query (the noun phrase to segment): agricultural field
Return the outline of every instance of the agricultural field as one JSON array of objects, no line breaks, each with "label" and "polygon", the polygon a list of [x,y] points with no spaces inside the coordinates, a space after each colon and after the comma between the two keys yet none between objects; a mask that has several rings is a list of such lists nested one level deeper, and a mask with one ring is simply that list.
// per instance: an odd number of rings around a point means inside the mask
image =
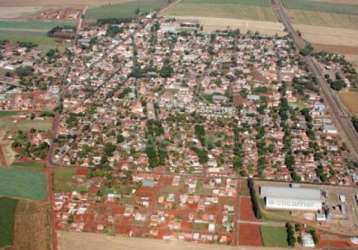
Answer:
[{"label": "agricultural field", "polygon": [[16,162],[14,163],[10,166],[11,168],[12,169],[20,171],[35,171],[35,172],[39,171],[43,171],[45,167],[45,165],[43,162],[33,161],[26,161],[24,162]]},{"label": "agricultural field", "polygon": [[303,24],[317,26],[324,26],[336,28],[357,29],[358,17],[358,4],[340,4],[340,3],[306,0],[297,1],[293,0],[284,0],[283,2],[285,6],[288,10],[288,14],[294,24]]},{"label": "agricultural field", "polygon": [[14,235],[15,214],[17,205],[17,200],[8,198],[0,198],[0,248],[3,247],[7,246],[12,245],[14,236]]},{"label": "agricultural field", "polygon": [[151,11],[158,10],[166,5],[169,2],[166,0],[140,0],[136,1],[129,1],[124,3],[118,4],[107,4],[97,7],[89,9],[86,14],[86,19],[94,20],[102,18],[124,18],[134,16],[137,9],[139,9],[140,13],[150,12]]},{"label": "agricultural field", "polygon": [[0,168],[0,196],[13,197],[38,200],[43,200],[47,198],[47,179],[46,175],[42,172],[20,171],[20,170]]},{"label": "agricultural field", "polygon": [[35,30],[39,31],[46,32],[53,28],[57,26],[73,26],[74,24],[73,22],[69,21],[52,21],[32,20],[0,20],[0,30]]},{"label": "agricultural field", "polygon": [[15,216],[14,235],[14,249],[39,250],[52,250],[52,234],[50,212],[50,204],[47,202],[37,201],[19,200],[17,207]]},{"label": "agricultural field", "polygon": [[0,126],[2,130],[8,131],[13,130],[11,131],[19,130],[28,131],[32,128],[34,128],[38,130],[47,131],[51,129],[52,123],[52,118],[39,119],[35,119],[33,120],[20,118],[15,114],[16,115],[11,115],[11,113],[6,113],[9,115],[3,116],[2,115],[2,119],[0,121]]},{"label": "agricultural field", "polygon": [[249,197],[240,196],[240,220],[245,221],[257,221],[252,206],[251,198]]},{"label": "agricultural field", "polygon": [[75,0],[77,1],[71,0],[1,0],[0,5],[0,7],[36,7],[47,8],[52,7],[50,8],[59,7],[57,8],[64,7],[78,7],[93,6],[105,4],[126,2],[131,0]]},{"label": "agricultural field", "polygon": [[262,226],[261,226],[261,234],[263,242],[263,245],[269,247],[288,247],[287,238],[287,232],[285,227]]},{"label": "agricultural field", "polygon": [[[183,0],[165,10],[162,14],[166,16],[181,16],[204,17],[229,18],[254,20],[261,21],[268,21],[277,22],[276,17],[271,7],[271,2],[268,0],[255,0],[251,1],[245,0],[225,0],[221,1],[205,0]],[[227,24],[229,25],[229,21]]]},{"label": "agricultural field", "polygon": [[26,42],[31,42],[38,45],[41,50],[46,51],[52,48],[60,48],[60,49],[64,47],[63,43],[59,43],[54,39],[47,36],[47,32],[41,32],[21,31],[1,31],[0,34],[0,40],[7,40],[11,42],[15,43],[19,41]]},{"label": "agricultural field", "polygon": [[349,91],[342,91],[338,94],[341,100],[346,107],[350,112],[350,113],[354,115],[358,115],[358,90],[353,90]]}]

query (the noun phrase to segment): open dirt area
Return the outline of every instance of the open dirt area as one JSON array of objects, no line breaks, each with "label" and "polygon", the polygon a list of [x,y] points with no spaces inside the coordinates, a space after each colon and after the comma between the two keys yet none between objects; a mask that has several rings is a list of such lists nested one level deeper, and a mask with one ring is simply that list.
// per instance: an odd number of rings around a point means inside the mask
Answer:
[{"label": "open dirt area", "polygon": [[[70,232],[58,231],[59,246],[59,250],[76,250],[80,249],[93,250],[144,250],[152,249],[159,250],[234,250],[257,250],[263,248],[240,246],[235,247],[211,244],[203,244],[178,241],[168,241],[151,239],[137,238],[132,238],[117,236],[110,236],[102,234],[86,233]],[[265,248],[265,250],[282,250],[282,248]]]},{"label": "open dirt area", "polygon": [[193,16],[176,16],[175,18],[178,20],[188,21],[195,20],[199,21],[204,27],[204,31],[208,32],[213,31],[220,29],[224,29],[228,28],[234,29],[239,28],[243,32],[247,32],[248,30],[253,31],[257,31],[264,34],[271,35],[279,34],[280,35],[284,34],[283,27],[280,23],[261,21],[246,20],[242,19],[220,18],[205,17]]},{"label": "open dirt area", "polygon": [[354,115],[358,115],[358,91],[341,91],[339,94],[339,96],[342,101],[349,111]]},{"label": "open dirt area", "polygon": [[50,212],[50,205],[46,202],[36,202],[24,200],[20,200],[17,206],[16,210],[15,221],[14,246],[14,250],[52,250],[52,242]]}]

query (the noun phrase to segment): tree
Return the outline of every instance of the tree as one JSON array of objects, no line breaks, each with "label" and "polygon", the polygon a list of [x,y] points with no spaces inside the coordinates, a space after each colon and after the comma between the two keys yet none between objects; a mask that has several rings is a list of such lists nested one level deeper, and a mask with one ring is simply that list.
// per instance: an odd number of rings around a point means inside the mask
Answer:
[{"label": "tree", "polygon": [[111,143],[106,143],[104,146],[104,154],[109,157],[112,156],[113,156],[113,152],[116,150],[116,146]]},{"label": "tree", "polygon": [[174,72],[173,68],[168,64],[164,64],[162,68],[161,68],[159,73],[161,77],[166,78],[168,78],[172,76]]},{"label": "tree", "polygon": [[16,73],[19,77],[24,77],[32,75],[34,70],[33,67],[29,66],[21,66],[15,69]]},{"label": "tree", "polygon": [[252,205],[254,212],[255,215],[257,219],[261,219],[262,215],[261,216],[261,211],[259,206],[255,189],[254,184],[254,182],[252,178],[249,178],[248,181],[248,186],[250,194]]},{"label": "tree", "polygon": [[287,240],[288,244],[290,247],[294,247],[296,242],[295,233],[293,227],[290,223],[286,223],[287,236]]}]

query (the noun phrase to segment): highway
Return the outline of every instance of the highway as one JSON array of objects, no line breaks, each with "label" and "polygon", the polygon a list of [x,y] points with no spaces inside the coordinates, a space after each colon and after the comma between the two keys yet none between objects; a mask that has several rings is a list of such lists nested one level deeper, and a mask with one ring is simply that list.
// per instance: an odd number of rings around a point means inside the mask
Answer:
[{"label": "highway", "polygon": [[[304,60],[311,74],[316,78],[320,88],[320,92],[331,115],[332,120],[334,123],[342,139],[351,153],[354,158],[358,161],[358,135],[353,126],[351,120],[350,114],[345,111],[334,92],[330,87],[323,75],[319,66],[315,59],[309,55],[303,57]],[[286,30],[289,34],[293,40],[296,47],[299,50],[303,49],[307,44],[305,40],[301,38],[290,22],[289,18],[286,13],[283,5],[281,0],[271,0],[273,9],[276,13],[279,20],[284,26]]]}]

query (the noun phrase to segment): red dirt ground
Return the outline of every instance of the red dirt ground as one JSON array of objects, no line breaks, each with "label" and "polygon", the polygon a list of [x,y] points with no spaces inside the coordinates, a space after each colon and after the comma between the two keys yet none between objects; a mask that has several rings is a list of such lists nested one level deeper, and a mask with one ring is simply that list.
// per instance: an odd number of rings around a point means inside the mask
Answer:
[{"label": "red dirt ground", "polygon": [[249,221],[257,221],[253,210],[251,201],[250,197],[240,197],[240,220]]},{"label": "red dirt ground", "polygon": [[256,246],[262,246],[262,242],[260,230],[260,225],[250,224],[246,224],[240,223],[239,226],[239,245]]},{"label": "red dirt ground", "polygon": [[354,245],[347,241],[341,240],[320,240],[319,245],[323,248],[341,249],[358,249],[358,246],[354,246]]}]

